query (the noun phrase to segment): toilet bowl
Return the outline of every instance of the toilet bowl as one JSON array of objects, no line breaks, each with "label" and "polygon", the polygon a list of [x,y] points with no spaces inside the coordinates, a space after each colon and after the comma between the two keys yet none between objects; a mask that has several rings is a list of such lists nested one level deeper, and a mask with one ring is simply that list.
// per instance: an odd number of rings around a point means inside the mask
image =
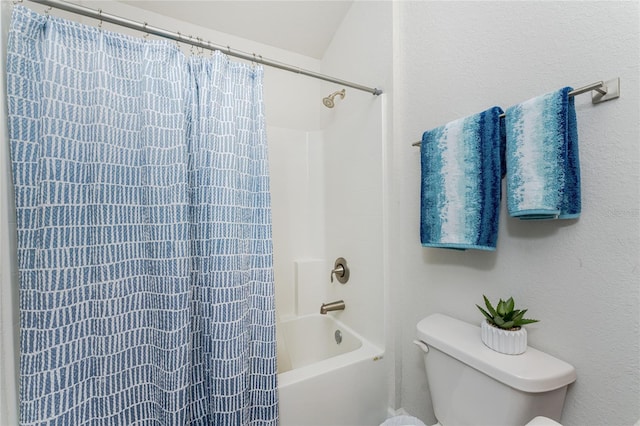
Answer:
[{"label": "toilet bowl", "polygon": [[568,385],[576,380],[575,367],[550,355],[530,347],[521,355],[506,355],[493,351],[482,343],[480,327],[440,314],[433,314],[417,323],[417,339],[414,343],[422,350],[433,409],[439,425],[444,426],[502,425],[509,426],[557,426],[560,418]]}]

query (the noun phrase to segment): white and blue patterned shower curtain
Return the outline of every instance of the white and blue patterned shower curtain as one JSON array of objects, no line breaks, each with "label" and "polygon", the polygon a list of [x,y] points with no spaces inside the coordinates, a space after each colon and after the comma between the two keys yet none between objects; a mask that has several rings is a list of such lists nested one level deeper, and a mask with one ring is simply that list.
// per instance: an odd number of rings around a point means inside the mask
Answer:
[{"label": "white and blue patterned shower curtain", "polygon": [[16,5],[9,39],[7,75],[10,135],[17,213],[21,327],[20,406],[22,424],[97,425],[221,425],[278,424],[271,230],[261,68],[235,63],[217,52],[212,58],[185,57],[173,43],[132,38],[37,13]]}]

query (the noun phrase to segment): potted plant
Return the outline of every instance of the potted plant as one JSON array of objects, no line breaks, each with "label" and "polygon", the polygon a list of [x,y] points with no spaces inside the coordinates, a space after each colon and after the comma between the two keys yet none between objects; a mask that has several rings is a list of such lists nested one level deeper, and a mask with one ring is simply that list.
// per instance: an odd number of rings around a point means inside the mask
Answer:
[{"label": "potted plant", "polygon": [[518,310],[515,309],[515,303],[512,296],[506,301],[500,299],[495,309],[487,297],[483,295],[487,311],[478,305],[476,305],[485,317],[481,324],[481,335],[483,343],[490,348],[501,353],[513,355],[520,354],[526,351],[527,345],[527,331],[521,326],[537,322],[539,320],[523,318],[528,309]]}]

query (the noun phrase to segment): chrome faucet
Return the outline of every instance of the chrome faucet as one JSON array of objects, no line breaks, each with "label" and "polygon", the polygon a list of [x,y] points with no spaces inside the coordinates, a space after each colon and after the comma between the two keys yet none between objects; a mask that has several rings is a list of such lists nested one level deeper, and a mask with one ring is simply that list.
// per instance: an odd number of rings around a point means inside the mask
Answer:
[{"label": "chrome faucet", "polygon": [[345,304],[343,300],[333,302],[329,303],[323,303],[321,306],[320,310],[320,314],[327,314],[327,312],[332,311],[344,310],[345,308]]}]

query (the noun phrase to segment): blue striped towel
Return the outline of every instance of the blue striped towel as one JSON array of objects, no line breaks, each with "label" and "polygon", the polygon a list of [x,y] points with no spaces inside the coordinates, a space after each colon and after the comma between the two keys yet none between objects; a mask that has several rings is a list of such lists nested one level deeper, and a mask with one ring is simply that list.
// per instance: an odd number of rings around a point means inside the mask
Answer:
[{"label": "blue striped towel", "polygon": [[576,115],[573,97],[569,97],[570,87],[566,87],[508,108],[506,112],[506,135],[507,205],[510,216],[522,219],[571,219],[579,217],[581,210],[580,177]]},{"label": "blue striped towel", "polygon": [[492,107],[486,111],[457,120],[435,129],[424,132],[421,144],[421,241],[423,246],[436,248],[495,250],[497,241],[501,182],[501,130],[500,115],[503,111],[498,107]]}]

